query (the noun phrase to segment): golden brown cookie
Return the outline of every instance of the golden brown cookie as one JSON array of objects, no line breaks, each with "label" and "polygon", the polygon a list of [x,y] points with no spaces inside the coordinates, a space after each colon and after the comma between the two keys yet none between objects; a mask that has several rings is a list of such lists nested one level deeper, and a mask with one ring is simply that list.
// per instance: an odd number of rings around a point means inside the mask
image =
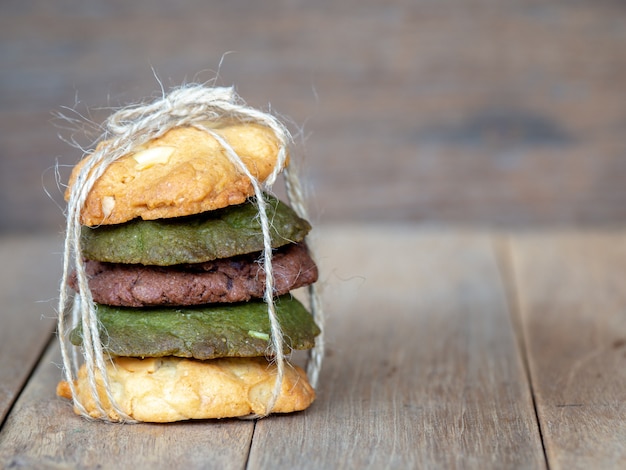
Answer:
[{"label": "golden brown cookie", "polygon": [[[263,358],[226,358],[207,361],[200,361],[170,357],[142,359],[119,357],[106,367],[113,395],[121,409],[134,419],[147,422],[170,422],[192,419],[208,419],[246,416],[252,414],[264,415],[275,384],[276,367]],[[281,393],[272,412],[285,413],[303,410],[313,402],[315,394],[302,368],[290,364],[286,367]],[[92,417],[101,418],[89,389],[86,370],[84,366],[79,371],[76,386],[80,401]],[[98,390],[105,410],[111,420],[118,421],[119,417],[111,408],[103,390],[102,381],[98,378]],[[67,398],[72,398],[68,382],[60,382],[57,388],[57,395]]]},{"label": "golden brown cookie", "polygon": [[[139,217],[148,220],[189,215],[241,203],[254,193],[251,182],[231,163],[219,142],[207,132],[191,127],[180,127],[170,131],[111,164],[91,190],[81,215],[81,224],[90,226],[121,223]],[[269,128],[255,124],[226,123],[221,125],[211,124],[212,129],[226,140],[242,160],[255,178],[263,182],[272,172],[276,164],[279,144],[273,132]],[[66,195],[68,200],[70,189],[89,155],[74,168]],[[97,150],[107,143],[102,141]]]}]

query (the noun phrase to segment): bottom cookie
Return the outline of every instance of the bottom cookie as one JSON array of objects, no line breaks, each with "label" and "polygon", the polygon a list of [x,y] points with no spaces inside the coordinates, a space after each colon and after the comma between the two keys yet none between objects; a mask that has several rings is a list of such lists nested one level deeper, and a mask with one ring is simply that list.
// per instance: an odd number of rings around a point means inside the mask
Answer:
[{"label": "bottom cookie", "polygon": [[[113,396],[119,407],[132,418],[139,421],[162,423],[193,419],[207,419],[241,417],[254,414],[263,415],[267,413],[266,407],[274,388],[277,367],[263,358],[225,358],[203,361],[171,357],[139,359],[135,358],[117,357],[106,366]],[[315,400],[315,392],[308,382],[305,372],[297,366],[287,363],[280,395],[271,413],[286,413],[304,410]],[[75,382],[78,399],[92,418],[103,418],[90,391],[86,369],[83,365]],[[101,377],[97,377],[97,386],[103,409],[111,421],[120,421],[120,417],[111,407],[106,397]],[[57,395],[66,398],[73,398],[68,382],[62,381],[57,385]]]}]

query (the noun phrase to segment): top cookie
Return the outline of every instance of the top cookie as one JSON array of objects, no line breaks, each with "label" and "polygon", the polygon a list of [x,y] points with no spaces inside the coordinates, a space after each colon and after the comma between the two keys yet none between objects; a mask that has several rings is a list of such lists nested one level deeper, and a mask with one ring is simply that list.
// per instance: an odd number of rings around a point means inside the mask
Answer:
[{"label": "top cookie", "polygon": [[[123,223],[137,217],[147,220],[175,217],[199,213],[241,203],[255,193],[251,181],[231,163],[224,149],[215,138],[208,133],[192,127],[183,127],[170,130],[160,138],[156,139],[113,162],[96,182],[91,190],[81,213],[81,224],[91,226]],[[252,123],[229,123],[219,124],[210,123],[209,127],[225,139],[239,156],[254,177],[263,182],[271,173],[277,162],[279,143],[271,129]],[[88,156],[74,168],[65,197],[69,200],[69,192],[81,168],[90,157]],[[101,142],[96,150],[101,149],[107,142]]]}]

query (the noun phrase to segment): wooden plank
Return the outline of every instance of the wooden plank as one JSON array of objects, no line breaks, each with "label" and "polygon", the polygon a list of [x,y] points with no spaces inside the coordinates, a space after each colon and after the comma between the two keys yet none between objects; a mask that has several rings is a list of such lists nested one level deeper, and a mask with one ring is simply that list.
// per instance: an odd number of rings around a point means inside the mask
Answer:
[{"label": "wooden plank", "polygon": [[[51,120],[51,113],[72,105],[99,124],[114,106],[157,95],[160,89],[152,68],[167,87],[214,79],[219,66],[219,84],[234,84],[247,102],[289,116],[306,137],[306,171],[317,194],[319,212],[328,220],[419,220],[511,223],[594,223],[626,220],[626,192],[622,191],[626,170],[624,130],[626,86],[626,29],[623,25],[623,1],[539,2],[535,0],[368,1],[262,2],[247,0],[212,2],[159,0],[111,3],[105,8],[96,2],[65,0],[61,9],[44,0],[0,1],[0,37],[2,65],[0,116],[0,199],[12,202],[0,205],[0,230],[56,228],[63,217],[42,192],[42,176],[57,201],[63,200],[50,171],[57,155],[61,164],[74,164],[81,154],[58,139],[57,131],[88,146],[93,138],[64,129],[69,124]],[[66,182],[68,168],[60,168]]]},{"label": "wooden plank", "polygon": [[55,396],[56,384],[61,377],[58,347],[55,341],[50,348],[8,418],[0,436],[0,468],[103,468],[166,469],[181,468],[192,469],[201,468],[242,469],[245,465],[254,427],[254,422],[238,420],[205,421],[164,424],[113,425],[98,421],[92,422],[79,417],[72,412],[69,402]]},{"label": "wooden plank", "polygon": [[249,468],[544,468],[545,462],[528,383],[518,351],[505,296],[490,239],[486,235],[471,233],[456,234],[402,227],[359,227],[328,228],[321,236],[323,242],[320,260],[326,292],[328,350],[316,403],[304,413],[260,421],[256,428],[249,463]]},{"label": "wooden plank", "polygon": [[609,233],[548,233],[513,237],[511,245],[513,266],[519,293],[521,317],[536,403],[549,464],[553,469],[626,468],[626,285],[626,231],[616,231]]},{"label": "wooden plank", "polygon": [[[181,462],[188,463],[187,468],[203,468],[209,461],[218,468],[241,468],[245,465],[254,425],[250,422],[233,420],[205,423],[158,425],[113,426],[98,422],[88,422],[74,415],[67,401],[55,397],[56,382],[61,379],[60,358],[57,347],[53,344],[7,417],[0,435],[0,468],[26,467],[31,468],[109,468],[117,466],[110,461],[120,455],[124,455],[124,466],[130,468],[177,468]],[[0,297],[2,301],[0,312],[0,403],[3,414],[7,412],[48,342],[54,328],[58,282],[61,262],[59,237],[14,237],[2,237],[0,244],[0,258],[3,264],[0,273]]]},{"label": "wooden plank", "polygon": [[0,424],[4,420],[5,416],[42,353],[53,332],[56,318],[56,302],[61,259],[59,252],[61,242],[58,237],[42,236],[5,236],[0,239],[0,300]]}]

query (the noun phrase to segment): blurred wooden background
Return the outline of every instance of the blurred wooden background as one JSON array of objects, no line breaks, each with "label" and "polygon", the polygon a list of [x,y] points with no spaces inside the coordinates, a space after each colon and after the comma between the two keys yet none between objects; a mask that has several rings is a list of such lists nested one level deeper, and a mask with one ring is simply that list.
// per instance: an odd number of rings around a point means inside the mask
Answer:
[{"label": "blurred wooden background", "polygon": [[[298,150],[317,221],[403,221],[521,227],[525,226],[623,224],[626,220],[626,3],[618,0],[393,0],[308,1],[304,0],[207,2],[200,0],[147,1],[3,0],[0,4],[0,232],[58,230],[62,229],[61,192],[54,179],[57,161],[62,181],[82,154],[59,138],[71,139],[74,133],[53,114],[62,112],[76,119],[80,113],[100,123],[113,107],[160,94],[159,78],[166,89],[187,82],[205,82],[217,77],[218,85],[233,85],[250,104],[288,116],[304,139]],[[90,136],[75,135],[83,145],[90,145]]]}]

